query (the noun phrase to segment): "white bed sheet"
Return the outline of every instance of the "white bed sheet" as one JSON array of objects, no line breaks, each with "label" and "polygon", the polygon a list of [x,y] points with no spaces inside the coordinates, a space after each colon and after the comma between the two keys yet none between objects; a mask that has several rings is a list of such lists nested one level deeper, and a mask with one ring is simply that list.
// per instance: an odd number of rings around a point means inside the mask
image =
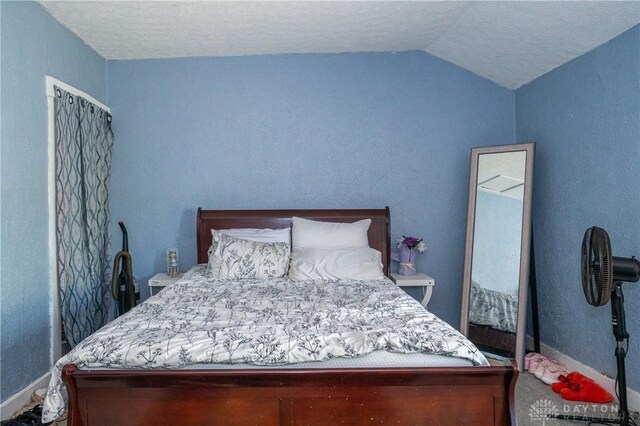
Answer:
[{"label": "white bed sheet", "polygon": [[[466,359],[450,357],[434,354],[417,353],[401,354],[382,351],[377,351],[360,358],[338,358],[322,361],[270,366],[259,366],[241,363],[237,364],[203,364],[186,366],[179,369],[190,370],[223,370],[246,369],[338,369],[363,368],[407,368],[430,367],[470,367],[474,366],[473,362]],[[82,370],[92,371],[99,370],[109,370],[109,368],[83,368]]]}]

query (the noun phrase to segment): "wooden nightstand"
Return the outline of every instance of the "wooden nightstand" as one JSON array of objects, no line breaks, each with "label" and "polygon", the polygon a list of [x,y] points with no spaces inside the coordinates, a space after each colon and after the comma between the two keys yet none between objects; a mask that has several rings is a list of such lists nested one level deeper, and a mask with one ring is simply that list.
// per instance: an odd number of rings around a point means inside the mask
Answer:
[{"label": "wooden nightstand", "polygon": [[175,282],[183,276],[180,273],[179,276],[174,278],[170,277],[165,273],[158,273],[149,279],[148,284],[152,296],[156,294],[162,290],[166,286]]},{"label": "wooden nightstand", "polygon": [[400,287],[421,287],[423,290],[423,295],[422,304],[426,309],[431,296],[435,282],[433,278],[423,273],[418,273],[412,276],[399,275],[398,273],[391,272],[391,279]]}]

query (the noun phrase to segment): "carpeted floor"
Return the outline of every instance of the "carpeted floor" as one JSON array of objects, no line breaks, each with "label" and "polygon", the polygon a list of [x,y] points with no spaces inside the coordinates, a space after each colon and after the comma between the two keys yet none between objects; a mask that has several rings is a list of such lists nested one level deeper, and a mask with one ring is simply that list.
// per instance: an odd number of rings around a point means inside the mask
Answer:
[{"label": "carpeted floor", "polygon": [[586,403],[576,403],[564,400],[557,394],[551,391],[550,387],[539,380],[531,374],[525,372],[519,375],[516,390],[516,414],[519,426],[544,426],[567,425],[587,425],[587,422],[572,422],[546,418],[547,413],[552,413],[580,416],[596,416],[614,419],[617,417],[616,405],[605,405]]}]

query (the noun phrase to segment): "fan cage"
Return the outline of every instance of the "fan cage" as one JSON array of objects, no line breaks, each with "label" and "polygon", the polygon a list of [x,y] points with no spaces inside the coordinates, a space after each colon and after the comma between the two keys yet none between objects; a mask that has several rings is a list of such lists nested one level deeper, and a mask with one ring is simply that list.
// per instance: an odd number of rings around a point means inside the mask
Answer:
[{"label": "fan cage", "polygon": [[602,306],[608,303],[610,299],[613,283],[611,244],[607,233],[603,228],[593,227],[587,230],[583,239],[582,254],[582,276],[583,290],[588,303],[594,306]]}]

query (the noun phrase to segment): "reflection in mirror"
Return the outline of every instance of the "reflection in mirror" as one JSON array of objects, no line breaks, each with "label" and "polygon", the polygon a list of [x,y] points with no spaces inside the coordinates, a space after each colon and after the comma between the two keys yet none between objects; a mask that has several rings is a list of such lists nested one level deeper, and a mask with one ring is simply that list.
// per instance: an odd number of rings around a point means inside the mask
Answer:
[{"label": "reflection in mirror", "polygon": [[520,360],[524,352],[524,317],[526,298],[530,220],[531,172],[533,152],[533,144],[473,149],[472,154],[472,172],[470,190],[469,219],[465,265],[465,274],[462,321],[461,329],[479,348],[488,353]]},{"label": "reflection in mirror", "polygon": [[[469,324],[488,327],[511,334],[511,336],[502,336],[496,333],[493,337],[505,341],[489,342],[489,349],[496,349],[511,357],[515,357],[515,337],[517,321],[521,233],[526,153],[522,151],[504,153],[482,154],[478,160],[478,182],[476,190],[475,228],[473,241],[472,274],[469,314]],[[473,332],[483,332],[473,327]]]}]

